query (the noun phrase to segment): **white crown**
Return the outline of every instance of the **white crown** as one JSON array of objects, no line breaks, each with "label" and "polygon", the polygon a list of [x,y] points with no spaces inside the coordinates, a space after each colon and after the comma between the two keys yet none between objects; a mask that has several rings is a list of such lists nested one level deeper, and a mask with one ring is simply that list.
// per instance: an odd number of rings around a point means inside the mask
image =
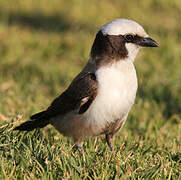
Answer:
[{"label": "white crown", "polygon": [[119,35],[132,34],[136,34],[143,37],[148,37],[147,33],[144,31],[143,27],[134,21],[133,20],[123,19],[118,19],[114,20],[102,26],[100,29],[104,35]]}]

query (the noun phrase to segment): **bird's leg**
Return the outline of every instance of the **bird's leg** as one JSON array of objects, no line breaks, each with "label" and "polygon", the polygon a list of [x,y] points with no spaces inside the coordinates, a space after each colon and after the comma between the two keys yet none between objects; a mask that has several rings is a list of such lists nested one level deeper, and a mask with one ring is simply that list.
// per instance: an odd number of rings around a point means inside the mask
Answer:
[{"label": "bird's leg", "polygon": [[82,144],[80,143],[76,143],[75,146],[76,146],[78,150],[82,152],[83,151]]},{"label": "bird's leg", "polygon": [[112,146],[113,138],[113,134],[106,134],[106,140],[108,145],[110,149],[110,151],[114,151],[113,144]]},{"label": "bird's leg", "polygon": [[75,144],[75,146],[73,146],[81,152],[83,151],[82,146],[82,141],[78,140],[74,140]]}]

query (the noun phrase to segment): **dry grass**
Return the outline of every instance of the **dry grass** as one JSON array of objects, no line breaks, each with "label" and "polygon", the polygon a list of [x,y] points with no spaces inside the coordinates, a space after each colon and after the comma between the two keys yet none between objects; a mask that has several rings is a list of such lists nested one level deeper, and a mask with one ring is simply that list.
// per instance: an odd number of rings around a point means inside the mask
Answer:
[{"label": "dry grass", "polygon": [[[151,0],[143,1],[139,0],[121,1],[115,0],[111,1],[81,0],[71,0],[67,1],[59,0],[20,1],[0,0],[0,120],[1,124],[0,131],[0,179],[120,179],[181,179],[181,77],[181,42],[181,0],[176,0]],[[110,152],[102,137],[94,139],[87,139],[84,144],[84,153],[75,152],[72,148],[73,144],[71,140],[63,137],[50,127],[29,133],[23,133],[11,132],[14,126],[27,119],[30,115],[47,107],[53,98],[63,91],[88,60],[89,52],[97,30],[102,24],[119,17],[134,19],[143,25],[150,35],[160,43],[160,49],[145,49],[140,52],[136,61],[136,66],[139,79],[139,87],[136,102],[129,116],[125,126],[115,139],[115,145],[116,149],[114,153]]]}]

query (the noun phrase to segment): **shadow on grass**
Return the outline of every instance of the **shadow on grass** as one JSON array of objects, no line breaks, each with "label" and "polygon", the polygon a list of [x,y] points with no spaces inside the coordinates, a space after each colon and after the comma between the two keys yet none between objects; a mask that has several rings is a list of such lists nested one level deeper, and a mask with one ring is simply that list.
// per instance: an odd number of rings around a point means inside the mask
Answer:
[{"label": "shadow on grass", "polygon": [[180,114],[181,104],[179,97],[179,92],[175,94],[170,84],[170,86],[163,86],[157,85],[159,86],[154,86],[148,91],[146,91],[142,88],[139,89],[139,93],[138,95],[142,98],[146,99],[150,99],[150,98],[155,101],[158,105],[163,107],[163,114],[166,119],[169,119],[172,115],[176,114]]},{"label": "shadow on grass", "polygon": [[91,26],[87,24],[83,24],[72,21],[64,14],[58,13],[59,14],[54,14],[49,16],[40,12],[29,13],[25,12],[0,12],[0,16],[1,16],[5,17],[5,21],[7,21],[8,25],[18,25],[30,28],[34,30],[41,30],[50,32],[54,32],[58,33],[65,32],[71,29],[73,31],[80,31],[82,28],[84,31],[93,32],[95,31],[94,27]]},{"label": "shadow on grass", "polygon": [[65,16],[55,15],[51,16],[47,16],[41,13],[35,13],[29,14],[24,12],[22,13],[13,13],[7,14],[8,18],[8,23],[9,25],[16,24],[29,27],[30,28],[38,30],[42,30],[56,32],[63,32],[70,28],[70,24]]}]

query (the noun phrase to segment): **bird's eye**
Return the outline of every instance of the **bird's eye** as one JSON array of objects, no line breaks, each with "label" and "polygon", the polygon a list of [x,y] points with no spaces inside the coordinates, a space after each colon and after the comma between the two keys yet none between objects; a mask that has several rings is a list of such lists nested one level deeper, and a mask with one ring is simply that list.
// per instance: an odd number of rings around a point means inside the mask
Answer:
[{"label": "bird's eye", "polygon": [[125,37],[126,42],[133,42],[134,38],[134,35],[130,34],[127,34]]}]

